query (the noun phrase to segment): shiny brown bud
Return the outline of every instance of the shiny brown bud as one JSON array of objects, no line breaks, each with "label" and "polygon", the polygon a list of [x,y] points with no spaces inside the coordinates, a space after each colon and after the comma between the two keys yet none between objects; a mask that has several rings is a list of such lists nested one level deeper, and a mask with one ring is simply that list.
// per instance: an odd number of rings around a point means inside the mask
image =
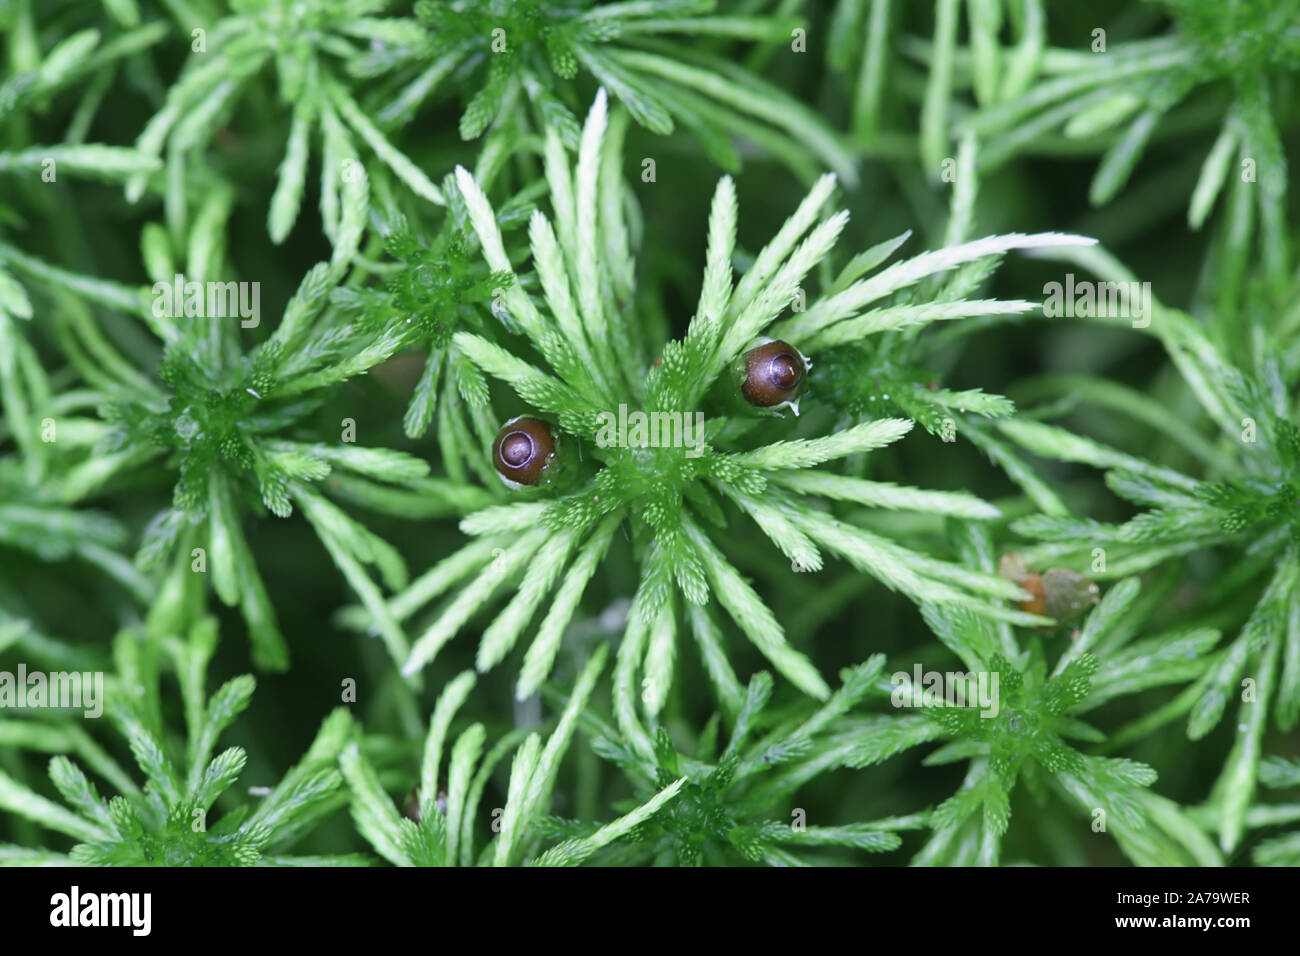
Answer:
[{"label": "shiny brown bud", "polygon": [[545,467],[555,453],[555,440],[549,425],[545,422],[532,417],[517,417],[506,424],[499,433],[494,443],[493,454],[494,466],[504,481],[512,487],[531,486],[537,484]]},{"label": "shiny brown bud", "polygon": [[806,379],[807,364],[800,352],[786,342],[773,340],[746,352],[743,357],[745,377],[741,387],[743,396],[750,404],[760,407],[771,407],[795,401]]}]

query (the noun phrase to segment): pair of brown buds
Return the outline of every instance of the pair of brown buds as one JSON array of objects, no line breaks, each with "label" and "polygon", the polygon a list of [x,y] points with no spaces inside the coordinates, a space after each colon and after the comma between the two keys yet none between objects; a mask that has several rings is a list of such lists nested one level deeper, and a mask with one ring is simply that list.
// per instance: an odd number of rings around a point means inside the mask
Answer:
[{"label": "pair of brown buds", "polygon": [[[797,397],[805,381],[808,367],[807,361],[797,349],[785,342],[774,339],[748,351],[742,357],[744,377],[740,386],[741,393],[747,402],[756,407],[769,408],[791,402]],[[493,450],[493,463],[499,475],[512,488],[536,485],[547,465],[555,455],[556,440],[549,424],[537,418],[521,416],[506,423],[495,439]]]}]

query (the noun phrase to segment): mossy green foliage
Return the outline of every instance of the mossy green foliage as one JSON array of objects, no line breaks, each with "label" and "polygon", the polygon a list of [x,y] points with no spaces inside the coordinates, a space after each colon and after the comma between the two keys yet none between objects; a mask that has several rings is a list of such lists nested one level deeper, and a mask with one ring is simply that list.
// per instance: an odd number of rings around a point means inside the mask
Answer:
[{"label": "mossy green foliage", "polygon": [[[0,862],[153,865],[1180,865],[1300,864],[1295,729],[1300,719],[1300,311],[1288,155],[1296,143],[1297,0],[1053,4],[1038,0],[634,0],[612,3],[536,0],[0,0],[0,802]],[[104,675],[104,714],[9,703],[18,669]],[[534,486],[508,487],[492,463],[496,434],[518,415],[543,421],[557,449]],[[1042,313],[1047,287],[1048,283],[1151,283],[1146,314]],[[746,397],[747,354],[773,340],[809,361],[793,402],[758,406]],[[259,315],[205,315],[204,297],[165,304],[177,276],[197,284],[258,283]],[[917,671],[971,688],[996,674],[997,711],[925,696]]]}]

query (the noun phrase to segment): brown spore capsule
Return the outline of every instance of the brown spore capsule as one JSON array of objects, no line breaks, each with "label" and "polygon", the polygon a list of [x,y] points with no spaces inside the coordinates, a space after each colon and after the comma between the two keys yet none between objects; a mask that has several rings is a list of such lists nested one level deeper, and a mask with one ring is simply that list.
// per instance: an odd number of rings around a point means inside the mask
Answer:
[{"label": "brown spore capsule", "polygon": [[793,402],[798,395],[806,378],[807,362],[799,351],[784,341],[774,340],[763,344],[745,353],[743,359],[745,376],[741,388],[745,399],[752,405],[766,408]]},{"label": "brown spore capsule", "polygon": [[1028,567],[1022,555],[1013,552],[1005,554],[999,559],[999,575],[1014,582],[1030,595],[1030,599],[1019,602],[1020,609],[1025,612],[1052,618],[1061,623],[1072,621],[1097,604],[1100,597],[1100,590],[1097,584],[1086,577],[1068,569],[1051,568],[1040,574]]},{"label": "brown spore capsule", "polygon": [[512,487],[532,486],[537,484],[545,467],[555,453],[555,439],[548,424],[538,419],[529,417],[518,417],[507,423],[499,432],[494,443],[493,454],[494,466],[505,483]]}]

